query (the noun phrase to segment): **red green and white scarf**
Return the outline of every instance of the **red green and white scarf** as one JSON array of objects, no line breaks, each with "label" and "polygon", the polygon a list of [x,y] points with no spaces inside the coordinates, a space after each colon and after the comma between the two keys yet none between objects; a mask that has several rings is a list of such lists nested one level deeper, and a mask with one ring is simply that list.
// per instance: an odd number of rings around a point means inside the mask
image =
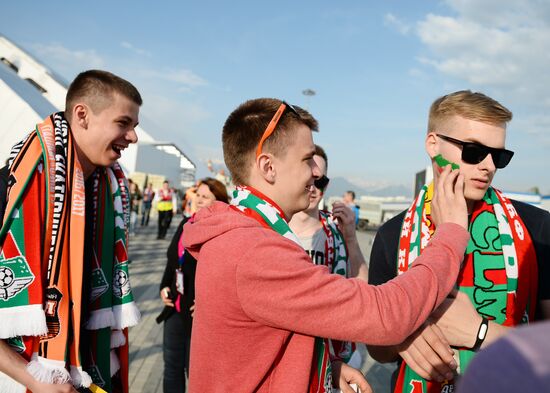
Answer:
[{"label": "red green and white scarf", "polygon": [[[251,187],[245,186],[238,186],[233,193],[233,198],[230,205],[236,210],[256,220],[263,226],[271,229],[302,247],[297,237],[292,231],[282,211],[277,204],[261,193]],[[310,378],[309,393],[323,393],[332,391],[332,380],[331,363],[329,357],[329,347],[328,340],[323,338],[315,338],[313,364],[312,372]]]},{"label": "red green and white scarf", "polygon": [[[128,275],[127,244],[128,240],[129,204],[127,182],[118,163],[108,168],[98,168],[93,175],[93,261],[89,312],[89,318],[85,324],[90,336],[91,345],[82,352],[80,330],[86,315],[82,315],[84,259],[85,231],[86,196],[83,170],[77,156],[71,132],[62,111],[45,119],[26,139],[13,147],[9,162],[9,178],[6,210],[0,233],[0,339],[4,339],[29,362],[26,370],[38,380],[48,383],[63,383],[71,381],[75,387],[89,387],[93,383],[108,391],[128,391],[127,327],[137,324],[141,316],[133,300]],[[25,388],[4,374],[0,374],[0,392],[26,392]],[[111,385],[112,377],[117,374],[117,387]]]},{"label": "red green and white scarf", "polygon": [[[511,202],[499,191],[493,188],[489,188],[482,200],[476,202],[470,219],[469,228],[471,238],[466,250],[464,262],[457,282],[458,290],[467,293],[478,313],[497,323],[507,326],[513,326],[531,321],[535,312],[538,279],[536,254],[528,231]],[[430,212],[433,189],[433,183],[424,187],[407,212],[403,222],[400,238],[397,265],[398,274],[405,272],[426,246],[435,230],[435,226],[431,220]],[[424,380],[402,361],[395,392],[420,393],[451,392],[455,389],[454,381],[437,382]],[[458,348],[458,374],[464,372],[475,353],[468,349]]]},{"label": "red green and white scarf", "polygon": [[[338,274],[344,277],[348,278],[349,270],[347,250],[343,236],[329,212],[321,210],[319,213],[319,219],[326,237],[325,246],[325,264],[332,274]],[[331,361],[338,360],[348,363],[351,359],[356,348],[354,343],[347,341],[342,341],[329,339],[328,344]]]}]

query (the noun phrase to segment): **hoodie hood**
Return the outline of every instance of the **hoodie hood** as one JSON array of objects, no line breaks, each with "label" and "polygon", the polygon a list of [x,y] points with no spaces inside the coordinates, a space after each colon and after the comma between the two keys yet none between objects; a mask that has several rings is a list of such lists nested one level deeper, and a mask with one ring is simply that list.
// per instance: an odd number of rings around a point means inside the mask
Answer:
[{"label": "hoodie hood", "polygon": [[237,211],[225,203],[217,201],[210,206],[202,209],[196,213],[193,222],[185,223],[183,241],[185,249],[189,251],[196,260],[199,252],[203,244],[234,229],[261,227],[261,224],[254,220]]}]

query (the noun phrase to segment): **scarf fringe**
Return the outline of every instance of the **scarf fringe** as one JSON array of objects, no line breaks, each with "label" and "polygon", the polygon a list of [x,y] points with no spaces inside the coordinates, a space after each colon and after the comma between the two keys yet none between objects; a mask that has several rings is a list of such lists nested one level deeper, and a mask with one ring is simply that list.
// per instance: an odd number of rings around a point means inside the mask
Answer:
[{"label": "scarf fringe", "polygon": [[0,309],[0,319],[2,322],[0,325],[0,339],[5,339],[20,336],[39,336],[44,335],[48,332],[44,312],[41,304],[33,304],[31,305],[20,306]]},{"label": "scarf fringe", "polygon": [[24,386],[5,374],[1,372],[0,373],[0,392],[5,393],[26,393],[27,390],[25,386]]},{"label": "scarf fringe", "polygon": [[70,374],[72,381],[74,387],[78,388],[82,387],[89,388],[93,381],[89,374],[80,367],[71,366],[70,369]]},{"label": "scarf fringe", "polygon": [[134,326],[138,324],[141,318],[141,314],[137,306],[134,301],[132,301],[121,305],[117,305],[112,308],[115,318],[116,323],[111,325],[114,329],[121,330],[125,328]]},{"label": "scarf fringe", "polygon": [[120,347],[126,344],[126,338],[123,332],[119,330],[113,330],[111,333],[111,339],[110,348],[112,349]]},{"label": "scarf fringe", "polygon": [[115,316],[112,309],[100,309],[91,312],[88,320],[86,323],[86,330],[98,330],[102,328],[109,327],[115,325]]},{"label": "scarf fringe", "polygon": [[33,376],[38,381],[51,384],[63,384],[71,381],[71,377],[68,371],[64,367],[65,363],[61,361],[54,361],[33,355],[32,360],[27,365],[27,372]]},{"label": "scarf fringe", "polygon": [[115,375],[118,371],[120,368],[120,362],[116,353],[114,350],[111,350],[110,353],[110,375],[111,377]]}]

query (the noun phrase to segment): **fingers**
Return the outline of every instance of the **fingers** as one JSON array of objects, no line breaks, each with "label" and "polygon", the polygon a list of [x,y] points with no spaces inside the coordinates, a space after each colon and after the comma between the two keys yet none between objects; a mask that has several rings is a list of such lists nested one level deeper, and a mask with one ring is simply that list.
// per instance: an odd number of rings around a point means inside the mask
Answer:
[{"label": "fingers", "polygon": [[372,393],[374,392],[367,380],[366,379],[361,383],[357,383],[357,388],[358,388],[357,392],[364,393]]},{"label": "fingers", "polygon": [[430,325],[425,331],[423,337],[428,347],[433,350],[426,358],[437,371],[442,376],[446,379],[452,379],[454,369],[456,369],[456,363],[453,356],[453,352],[449,344],[440,329],[434,325]]},{"label": "fingers", "polygon": [[339,387],[341,392],[342,393],[356,393],[356,391],[347,383],[341,383]]},{"label": "fingers", "polygon": [[160,296],[162,300],[165,305],[170,307],[174,307],[173,301],[171,300],[170,295],[170,291],[169,287],[164,287],[160,292]]},{"label": "fingers", "polygon": [[[366,393],[372,393],[373,391],[370,385],[363,374],[359,370],[355,369],[349,381],[349,385],[346,384],[349,389],[349,392],[353,393],[357,392]],[[355,389],[351,386],[355,384]],[[342,392],[345,391],[341,388]]]},{"label": "fingers", "polygon": [[[339,381],[338,385],[342,393],[354,393],[358,391],[362,392],[366,392],[370,393],[372,390],[365,377],[360,370],[358,370],[342,362],[341,372],[339,376]],[[360,390],[355,390],[358,388]]]},{"label": "fingers", "polygon": [[432,328],[432,325],[427,325],[412,341],[406,350],[399,352],[402,357],[413,370],[425,379],[441,381],[445,379],[452,379],[454,370],[456,366],[450,346],[442,332]]},{"label": "fingers", "polygon": [[436,225],[447,222],[457,224],[466,229],[468,228],[468,219],[466,203],[464,196],[464,176],[460,174],[460,170],[451,170],[451,166],[447,165],[439,176],[434,187],[434,193],[432,203],[432,219]]},{"label": "fingers", "polygon": [[417,349],[412,345],[408,350],[400,353],[401,356],[410,368],[414,371],[421,377],[428,380],[432,380],[432,377],[429,371],[431,367],[429,363]]},{"label": "fingers", "polygon": [[464,197],[464,175],[460,173],[459,173],[456,180],[454,188],[454,192],[456,196]]}]

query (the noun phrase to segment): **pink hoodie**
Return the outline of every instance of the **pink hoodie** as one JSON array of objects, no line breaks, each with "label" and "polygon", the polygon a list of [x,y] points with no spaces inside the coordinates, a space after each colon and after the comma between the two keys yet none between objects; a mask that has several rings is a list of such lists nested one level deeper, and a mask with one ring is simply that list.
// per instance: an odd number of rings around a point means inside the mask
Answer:
[{"label": "pink hoodie", "polygon": [[201,210],[193,223],[184,225],[184,245],[198,261],[196,275],[196,305],[191,348],[189,392],[271,392],[275,393],[306,392],[312,367],[314,336],[380,345],[393,345],[401,342],[422,324],[432,311],[447,295],[454,285],[469,237],[468,232],[456,224],[441,224],[431,242],[408,272],[380,286],[371,286],[363,281],[330,274],[326,267],[312,264],[310,258],[298,245],[220,202]]}]

